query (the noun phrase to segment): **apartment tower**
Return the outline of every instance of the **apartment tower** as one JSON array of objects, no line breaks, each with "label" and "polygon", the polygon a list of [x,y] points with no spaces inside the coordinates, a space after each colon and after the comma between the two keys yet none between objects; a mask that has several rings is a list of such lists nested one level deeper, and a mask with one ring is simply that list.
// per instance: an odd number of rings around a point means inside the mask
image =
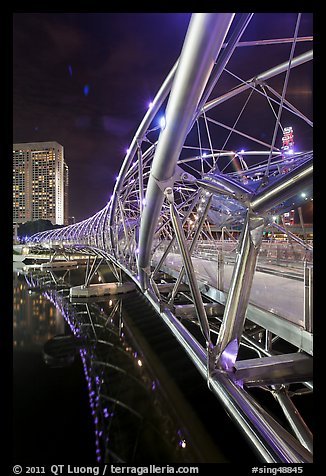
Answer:
[{"label": "apartment tower", "polygon": [[13,144],[13,219],[14,223],[21,223],[41,219],[45,219],[49,220],[54,224],[64,225],[68,223],[68,167],[64,160],[64,150],[63,146],[53,140],[49,142],[19,143]]}]

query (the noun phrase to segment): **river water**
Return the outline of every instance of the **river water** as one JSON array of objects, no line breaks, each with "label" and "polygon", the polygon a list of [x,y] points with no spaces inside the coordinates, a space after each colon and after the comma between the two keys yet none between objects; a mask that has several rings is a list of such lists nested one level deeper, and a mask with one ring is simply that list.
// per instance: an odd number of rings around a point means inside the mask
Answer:
[{"label": "river water", "polygon": [[[121,462],[138,464],[207,463],[242,462],[257,462],[257,458],[242,437],[177,342],[138,291],[118,297],[72,301],[69,297],[69,287],[83,282],[85,269],[79,268],[66,271],[50,271],[30,270],[27,274],[18,269],[14,270],[13,337],[13,358],[14,460],[20,463],[41,464],[93,464],[97,462]],[[115,281],[108,268],[102,266],[93,280]]]}]

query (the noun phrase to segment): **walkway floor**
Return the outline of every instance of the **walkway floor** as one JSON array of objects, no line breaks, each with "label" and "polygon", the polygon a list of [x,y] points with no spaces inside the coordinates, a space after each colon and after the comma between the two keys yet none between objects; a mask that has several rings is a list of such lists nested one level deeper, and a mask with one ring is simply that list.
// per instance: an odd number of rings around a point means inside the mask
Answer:
[{"label": "walkway floor", "polygon": [[[254,277],[253,284],[250,296],[250,303],[284,318],[289,321],[303,327],[304,323],[304,283],[300,280],[268,273],[256,270]],[[216,261],[210,261],[200,258],[192,257],[192,260],[196,274],[200,281],[204,282],[218,289],[217,282],[217,277],[218,265]],[[170,253],[166,260],[166,265],[171,268],[179,271],[182,263],[181,256],[175,253]],[[229,288],[231,277],[233,270],[233,265],[229,264],[225,264],[223,281],[224,285],[222,291],[227,291]],[[274,266],[273,271],[284,272],[284,268]],[[154,261],[159,257],[158,252],[155,256]]]}]

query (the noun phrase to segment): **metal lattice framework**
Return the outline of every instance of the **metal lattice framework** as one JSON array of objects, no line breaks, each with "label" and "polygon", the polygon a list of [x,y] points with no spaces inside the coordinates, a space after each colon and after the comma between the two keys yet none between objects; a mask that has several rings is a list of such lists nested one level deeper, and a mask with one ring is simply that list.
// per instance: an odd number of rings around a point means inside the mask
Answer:
[{"label": "metal lattice framework", "polygon": [[[141,123],[130,145],[108,204],[93,216],[77,224],[33,235],[29,244],[51,247],[63,246],[78,250],[89,250],[108,260],[134,280],[165,321],[217,396],[257,451],[261,459],[267,462],[309,462],[312,458],[312,435],[293,403],[291,395],[312,391],[312,327],[311,316],[302,322],[292,322],[260,304],[255,307],[250,297],[257,272],[258,257],[264,253],[263,233],[269,225],[287,232],[290,246],[300,255],[305,286],[311,277],[312,246],[275,222],[273,218],[301,205],[306,195],[312,191],[312,121],[286,95],[291,79],[300,77],[302,69],[311,68],[313,54],[309,47],[313,37],[300,37],[302,14],[298,14],[287,37],[240,42],[249,24],[255,22],[256,14],[198,13],[192,16],[181,54],[157,94]],[[225,249],[213,230],[226,230],[233,227],[241,231],[233,261],[228,290],[201,277],[196,264],[198,259],[219,276]],[[271,392],[284,412],[290,429],[286,430],[261,407],[249,392],[250,387],[258,387]],[[293,122],[306,142],[301,152],[285,151],[277,147],[285,126]],[[257,65],[254,61],[252,76],[241,78],[241,61],[249,65],[242,52],[246,50],[251,57],[267,48],[263,63],[273,62],[264,71],[257,74]],[[250,348],[259,358],[242,359],[242,347]],[[275,350],[275,344],[281,338],[291,346],[285,351]],[[274,47],[283,61],[275,64],[275,55],[269,53]],[[216,304],[224,304],[222,315],[216,312]],[[209,250],[216,254],[214,260],[206,257]],[[238,151],[239,138],[247,145]],[[184,315],[192,325],[184,325]],[[179,259],[177,267],[172,262]]]}]

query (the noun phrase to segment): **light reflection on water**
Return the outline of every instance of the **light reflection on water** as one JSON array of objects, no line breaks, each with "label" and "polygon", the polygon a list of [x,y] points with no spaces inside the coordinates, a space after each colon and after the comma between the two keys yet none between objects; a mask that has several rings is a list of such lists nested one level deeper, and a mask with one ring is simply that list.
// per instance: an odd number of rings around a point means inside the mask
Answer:
[{"label": "light reflection on water", "polygon": [[48,339],[55,335],[64,333],[64,321],[60,313],[41,293],[37,293],[30,289],[23,276],[14,273],[13,300],[13,345],[15,351],[24,350],[35,351],[39,351]]},{"label": "light reflection on water", "polygon": [[90,301],[73,303],[69,298],[69,282],[80,285],[80,270],[52,273],[37,270],[27,276],[14,274],[14,350],[18,352],[23,349],[43,353],[43,358],[50,367],[70,365],[74,358],[80,356],[87,385],[90,411],[94,425],[95,460],[99,462],[164,463],[200,462],[197,449],[192,445],[189,432],[174,409],[165,398],[163,382],[159,381],[149,364],[150,356],[142,355],[142,350],[134,340],[123,311],[123,301],[116,297],[102,302]]}]

